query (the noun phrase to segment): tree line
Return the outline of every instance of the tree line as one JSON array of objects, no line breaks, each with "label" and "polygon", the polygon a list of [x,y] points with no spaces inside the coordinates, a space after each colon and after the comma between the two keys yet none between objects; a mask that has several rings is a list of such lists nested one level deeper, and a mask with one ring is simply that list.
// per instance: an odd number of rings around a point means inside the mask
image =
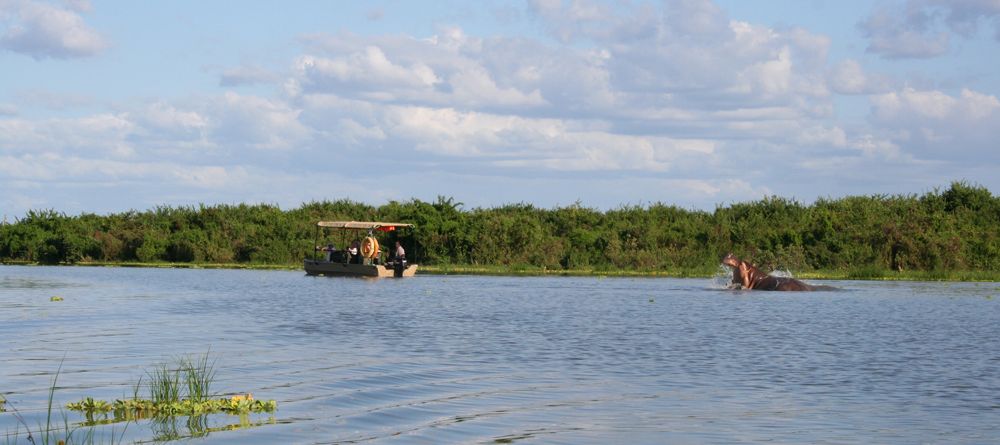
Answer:
[{"label": "tree line", "polygon": [[160,206],[151,210],[99,215],[87,213],[72,217],[53,210],[30,211],[13,223],[0,225],[0,260],[53,264],[95,261],[155,263],[159,262],[243,264],[298,264],[317,242],[315,223],[320,220],[378,220],[414,223],[414,229],[391,232],[383,243],[401,240],[411,260],[425,264],[531,267],[559,270],[711,271],[718,267],[720,255],[731,251],[765,268],[788,268],[795,271],[869,268],[878,270],[949,271],[965,270],[1000,271],[1000,199],[984,187],[954,181],[949,188],[919,195],[881,195],[820,199],[809,206],[781,196],[717,207],[714,211],[689,210],[661,203],[602,211],[576,204],[546,210],[523,202],[491,208],[466,209],[452,198],[440,197],[434,202],[394,200],[378,207],[349,200],[310,202],[290,211],[271,205]]}]

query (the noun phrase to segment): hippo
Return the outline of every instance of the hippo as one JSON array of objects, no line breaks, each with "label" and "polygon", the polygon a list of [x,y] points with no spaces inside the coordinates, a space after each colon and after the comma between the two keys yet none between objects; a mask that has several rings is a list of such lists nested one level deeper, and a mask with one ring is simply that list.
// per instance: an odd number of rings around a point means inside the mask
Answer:
[{"label": "hippo", "polygon": [[801,291],[828,290],[833,288],[829,286],[813,286],[792,278],[772,276],[760,270],[751,264],[736,257],[731,253],[728,254],[722,258],[722,263],[733,268],[733,283],[742,285],[744,289],[764,290],[773,291]]}]

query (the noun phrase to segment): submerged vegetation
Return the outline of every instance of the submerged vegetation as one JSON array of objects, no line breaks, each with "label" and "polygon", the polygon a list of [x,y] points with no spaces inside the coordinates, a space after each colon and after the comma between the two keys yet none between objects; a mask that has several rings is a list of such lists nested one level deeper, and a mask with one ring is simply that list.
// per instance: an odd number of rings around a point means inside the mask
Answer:
[{"label": "submerged vegetation", "polygon": [[451,198],[439,197],[436,202],[393,201],[378,207],[347,200],[312,202],[286,212],[273,205],[226,205],[187,207],[159,207],[145,212],[131,211],[103,216],[89,214],[70,216],[51,210],[32,211],[14,223],[0,226],[0,261],[50,264],[111,263],[254,266],[298,266],[314,245],[316,220],[395,220],[417,224],[414,230],[389,233],[402,242],[410,259],[440,271],[486,270],[519,273],[632,273],[710,276],[716,270],[721,255],[730,251],[766,269],[786,268],[801,273],[854,278],[906,277],[997,277],[1000,273],[1000,199],[983,187],[955,181],[949,188],[918,195],[882,195],[821,199],[810,205],[779,197],[718,207],[713,211],[689,210],[659,203],[600,211],[579,204],[544,210],[525,203],[467,210]]}]

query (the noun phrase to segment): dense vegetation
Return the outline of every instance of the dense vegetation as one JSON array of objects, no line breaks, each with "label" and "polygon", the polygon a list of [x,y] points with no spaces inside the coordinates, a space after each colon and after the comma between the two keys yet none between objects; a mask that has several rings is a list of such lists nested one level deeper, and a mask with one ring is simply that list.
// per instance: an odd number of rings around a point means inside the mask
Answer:
[{"label": "dense vegetation", "polygon": [[341,219],[402,221],[417,224],[413,231],[391,232],[386,243],[399,236],[411,259],[431,265],[476,265],[557,270],[713,271],[721,255],[730,250],[766,268],[784,267],[797,271],[819,270],[888,271],[1000,271],[1000,200],[984,187],[956,181],[946,190],[935,190],[922,195],[867,196],[817,200],[812,206],[779,197],[715,208],[714,212],[688,210],[669,205],[627,206],[605,212],[577,205],[544,210],[525,203],[467,210],[453,199],[440,197],[433,203],[419,201],[393,202],[377,207],[347,200],[312,202],[286,212],[273,205],[224,205],[189,207],[165,207],[100,216],[92,214],[69,216],[53,210],[32,211],[14,223],[0,226],[0,260],[44,263],[111,262],[160,262],[246,264],[297,264],[316,243],[315,221]]}]

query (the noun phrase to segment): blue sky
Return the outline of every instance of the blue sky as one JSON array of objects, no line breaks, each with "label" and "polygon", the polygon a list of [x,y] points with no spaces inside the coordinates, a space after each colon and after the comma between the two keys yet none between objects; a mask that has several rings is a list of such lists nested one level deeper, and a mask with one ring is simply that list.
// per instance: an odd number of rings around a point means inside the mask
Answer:
[{"label": "blue sky", "polygon": [[548,208],[578,202],[599,209],[661,202],[699,210],[776,195],[804,201],[862,194],[920,194],[960,179],[1000,191],[1000,0],[788,1],[696,0],[640,1],[403,1],[169,2],[0,0],[0,214],[18,218],[30,209],[106,213],[166,205],[269,203],[292,209],[307,201],[346,198],[378,205],[393,200],[453,198],[472,208],[525,202]]}]

